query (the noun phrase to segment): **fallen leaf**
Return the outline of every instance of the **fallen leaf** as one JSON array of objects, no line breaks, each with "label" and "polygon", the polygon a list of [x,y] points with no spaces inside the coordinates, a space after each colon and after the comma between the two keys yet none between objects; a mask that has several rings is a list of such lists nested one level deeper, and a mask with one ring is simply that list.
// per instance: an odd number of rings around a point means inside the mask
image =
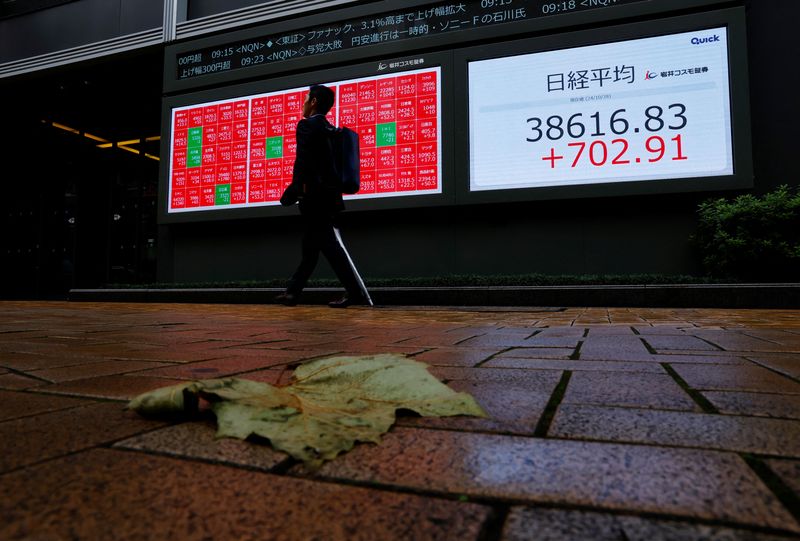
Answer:
[{"label": "fallen leaf", "polygon": [[395,412],[399,409],[411,410],[423,416],[443,416],[466,415],[488,417],[483,410],[469,394],[454,391],[429,374],[426,364],[398,354],[384,354],[375,356],[335,357],[310,362],[297,367],[291,385],[284,387],[238,378],[203,380],[159,389],[137,396],[128,407],[143,414],[190,413],[196,411],[199,396],[209,401],[218,423],[217,437],[233,437],[243,439],[254,434],[268,439],[274,448],[283,451],[304,462],[307,467],[315,468],[352,448],[356,441],[379,443],[381,437],[395,421]]}]

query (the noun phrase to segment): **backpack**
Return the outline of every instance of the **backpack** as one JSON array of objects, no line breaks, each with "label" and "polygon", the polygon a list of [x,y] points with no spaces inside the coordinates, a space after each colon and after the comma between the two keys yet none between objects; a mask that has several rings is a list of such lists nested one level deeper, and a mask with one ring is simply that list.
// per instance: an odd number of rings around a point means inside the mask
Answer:
[{"label": "backpack", "polygon": [[335,179],[341,192],[345,194],[356,194],[360,188],[360,160],[359,137],[356,132],[346,127],[331,128],[329,130],[329,141],[331,145],[334,162]]}]

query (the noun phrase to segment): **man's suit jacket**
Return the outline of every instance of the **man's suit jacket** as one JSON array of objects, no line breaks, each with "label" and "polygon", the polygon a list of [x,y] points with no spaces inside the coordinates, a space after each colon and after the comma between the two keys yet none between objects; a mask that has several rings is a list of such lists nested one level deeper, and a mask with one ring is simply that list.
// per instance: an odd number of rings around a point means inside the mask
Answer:
[{"label": "man's suit jacket", "polygon": [[319,114],[299,121],[296,132],[297,149],[292,181],[285,191],[281,199],[281,204],[290,205],[299,200],[301,214],[332,214],[344,209],[341,191],[336,188],[334,162],[329,133],[334,128],[323,115]]}]

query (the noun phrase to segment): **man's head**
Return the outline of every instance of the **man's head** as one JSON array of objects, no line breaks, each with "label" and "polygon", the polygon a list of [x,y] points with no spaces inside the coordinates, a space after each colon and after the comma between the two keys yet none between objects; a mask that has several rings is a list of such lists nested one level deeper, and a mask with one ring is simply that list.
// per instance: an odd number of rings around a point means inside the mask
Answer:
[{"label": "man's head", "polygon": [[334,102],[334,92],[329,88],[323,85],[312,85],[310,88],[303,106],[303,117],[307,118],[315,114],[327,114],[332,107]]}]

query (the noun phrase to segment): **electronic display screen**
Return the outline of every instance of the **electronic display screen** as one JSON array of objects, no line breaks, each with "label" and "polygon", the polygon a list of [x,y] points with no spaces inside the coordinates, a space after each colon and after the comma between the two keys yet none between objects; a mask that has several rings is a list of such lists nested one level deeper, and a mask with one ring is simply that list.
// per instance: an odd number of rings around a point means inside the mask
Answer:
[{"label": "electronic display screen", "polygon": [[727,27],[718,27],[690,32],[475,61],[468,63],[470,171],[470,192],[641,181],[668,181],[672,179],[734,175]]},{"label": "electronic display screen", "polygon": [[[176,213],[277,205],[285,188],[291,181],[296,150],[295,129],[302,116],[302,106],[308,91],[307,86],[172,108],[171,127],[168,213]],[[348,200],[435,194],[441,193],[441,75],[439,66],[416,70],[326,83],[336,94],[335,104],[327,116],[332,125],[350,127],[360,135],[361,187],[357,194],[344,196]]]}]

